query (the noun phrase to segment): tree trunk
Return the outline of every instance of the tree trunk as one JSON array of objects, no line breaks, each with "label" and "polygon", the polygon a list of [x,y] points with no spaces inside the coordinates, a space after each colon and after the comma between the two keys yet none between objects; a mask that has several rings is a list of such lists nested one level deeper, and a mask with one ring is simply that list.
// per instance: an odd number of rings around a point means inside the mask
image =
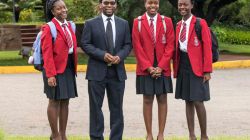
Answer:
[{"label": "tree trunk", "polygon": [[49,18],[48,20],[47,11],[47,2],[50,0],[42,0],[43,9],[44,13],[44,18],[45,16],[44,20],[45,18],[45,22],[48,22]]}]

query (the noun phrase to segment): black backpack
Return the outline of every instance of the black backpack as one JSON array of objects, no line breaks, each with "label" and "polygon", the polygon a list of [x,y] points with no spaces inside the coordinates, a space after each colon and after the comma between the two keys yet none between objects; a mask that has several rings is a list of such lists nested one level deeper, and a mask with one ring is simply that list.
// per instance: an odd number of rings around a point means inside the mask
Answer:
[{"label": "black backpack", "polygon": [[[212,61],[213,63],[218,61],[219,57],[219,48],[218,41],[216,36],[211,29],[210,27],[209,29],[211,34],[212,48]],[[199,40],[202,41],[201,29],[200,22],[201,18],[196,18],[195,29],[195,31]]]}]

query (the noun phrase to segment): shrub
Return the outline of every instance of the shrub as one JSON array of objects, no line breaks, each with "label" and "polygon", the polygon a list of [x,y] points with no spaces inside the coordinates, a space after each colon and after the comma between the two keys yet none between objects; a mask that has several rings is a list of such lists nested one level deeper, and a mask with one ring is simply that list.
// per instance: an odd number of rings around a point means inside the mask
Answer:
[{"label": "shrub", "polygon": [[25,9],[21,11],[20,16],[20,21],[23,22],[31,22],[32,20],[32,9]]},{"label": "shrub", "polygon": [[69,15],[69,18],[75,21],[83,22],[83,21],[88,19],[91,18],[96,15],[96,2],[95,2],[92,0],[72,0],[72,2],[71,3],[67,2],[66,3],[69,10],[68,17]]},{"label": "shrub", "polygon": [[242,24],[250,26],[250,17],[249,19],[250,15],[250,11],[249,13],[250,5],[250,1],[246,1],[245,5],[240,9],[240,12],[238,16],[237,17]]},{"label": "shrub", "polygon": [[13,21],[13,13],[8,11],[1,11],[0,18],[0,23],[8,23],[12,21]]},{"label": "shrub", "polygon": [[44,21],[44,14],[42,10],[27,9],[23,9],[20,14],[19,21],[22,22],[39,22]]},{"label": "shrub", "polygon": [[223,26],[225,27],[219,26],[215,26],[217,27],[213,27],[213,30],[216,34],[219,40],[219,41],[227,43],[243,45],[250,45],[250,31],[244,28],[233,27],[229,27]]}]

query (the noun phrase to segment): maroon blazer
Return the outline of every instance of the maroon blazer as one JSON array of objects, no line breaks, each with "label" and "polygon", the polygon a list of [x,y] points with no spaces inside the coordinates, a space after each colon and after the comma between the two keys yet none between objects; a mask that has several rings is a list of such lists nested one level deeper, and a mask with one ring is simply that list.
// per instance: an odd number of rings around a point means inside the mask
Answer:
[{"label": "maroon blazer", "polygon": [[[132,41],[136,58],[137,60],[137,65],[136,74],[139,75],[149,75],[149,74],[146,69],[154,65],[154,47],[151,35],[149,24],[145,13],[141,18],[141,30],[139,33],[138,26],[138,18],[135,18],[134,20],[132,34]],[[174,45],[175,41],[174,32],[172,21],[170,18],[166,17],[163,19],[165,19],[166,27],[166,33],[165,33],[161,15],[159,14],[157,15],[156,32],[156,56],[158,64],[158,68],[159,67],[163,69],[163,74],[166,76],[171,76],[171,71],[170,62],[173,56],[174,52]]]},{"label": "maroon blazer", "polygon": [[[68,54],[69,48],[66,41],[66,36],[65,38],[64,32],[60,26],[60,24],[54,19],[52,19],[52,21],[55,25],[57,30],[57,36],[55,41],[53,43],[52,38],[52,36],[50,32],[50,28],[47,24],[42,27],[42,33],[41,42],[43,59],[44,63],[43,67],[44,67],[46,73],[46,77],[51,77],[55,76],[64,72],[67,65]],[[72,37],[73,41],[73,50],[74,60],[75,72],[76,74],[77,66],[77,44],[76,37],[73,31],[70,23],[68,23],[70,32],[71,32]]]},{"label": "maroon blazer", "polygon": [[[191,20],[190,27],[189,26],[188,42],[187,51],[190,61],[192,69],[195,75],[196,75],[202,78],[204,73],[211,73],[212,71],[212,45],[210,31],[208,26],[205,20],[201,19],[200,23],[201,27],[201,31],[202,41],[200,42],[196,34],[195,29],[196,18],[194,15]],[[180,55],[179,42],[178,44],[179,39],[179,35],[181,26],[181,22],[180,20],[177,24],[176,31],[176,48],[174,60],[174,77],[177,77],[179,65]],[[197,46],[197,42],[198,40],[198,44]]]}]

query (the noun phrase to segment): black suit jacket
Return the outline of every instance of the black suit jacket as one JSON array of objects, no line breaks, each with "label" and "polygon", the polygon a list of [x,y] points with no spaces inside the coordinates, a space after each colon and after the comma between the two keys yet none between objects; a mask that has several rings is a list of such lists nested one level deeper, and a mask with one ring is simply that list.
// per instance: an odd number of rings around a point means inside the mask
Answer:
[{"label": "black suit jacket", "polygon": [[[107,71],[107,64],[104,60],[104,56],[106,52],[108,52],[107,40],[106,39],[105,34],[105,30],[103,20],[101,16],[99,16],[92,19],[86,21],[84,25],[83,34],[81,39],[82,47],[81,47],[84,51],[85,53],[89,55],[88,66],[87,68],[86,79],[90,80],[101,81],[105,78]],[[119,64],[115,65],[114,65],[116,69],[119,81],[123,81],[127,79],[124,63],[124,59],[127,57],[130,52],[132,47],[131,44],[130,30],[129,27],[128,22],[125,20],[115,16],[114,19],[115,20],[116,34],[115,46],[114,51],[115,55],[119,56],[121,60]]]}]

